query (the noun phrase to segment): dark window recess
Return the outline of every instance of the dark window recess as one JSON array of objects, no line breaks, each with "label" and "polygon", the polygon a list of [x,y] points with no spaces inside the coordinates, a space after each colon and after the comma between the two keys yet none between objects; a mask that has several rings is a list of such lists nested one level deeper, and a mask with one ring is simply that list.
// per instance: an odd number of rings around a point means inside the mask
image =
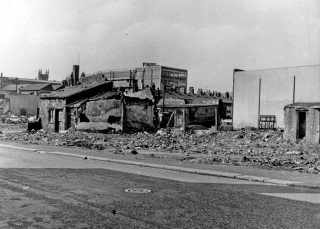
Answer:
[{"label": "dark window recess", "polygon": [[276,116],[274,115],[260,115],[259,120],[259,128],[262,129],[275,129],[276,127]]},{"label": "dark window recess", "polygon": [[90,121],[86,116],[84,113],[80,113],[79,116],[79,121],[82,122],[90,122]]},{"label": "dark window recess", "polygon": [[115,123],[119,123],[121,119],[121,117],[111,116],[109,116],[108,119],[108,123],[112,124]]},{"label": "dark window recess", "polygon": [[306,135],[306,112],[298,112],[298,123],[297,128],[298,126],[297,135],[297,139],[303,139]]},{"label": "dark window recess", "polygon": [[51,124],[53,122],[54,110],[55,109],[49,109],[48,115],[48,119]]},{"label": "dark window recess", "polygon": [[22,108],[20,110],[20,115],[26,116],[27,114],[26,109]]}]

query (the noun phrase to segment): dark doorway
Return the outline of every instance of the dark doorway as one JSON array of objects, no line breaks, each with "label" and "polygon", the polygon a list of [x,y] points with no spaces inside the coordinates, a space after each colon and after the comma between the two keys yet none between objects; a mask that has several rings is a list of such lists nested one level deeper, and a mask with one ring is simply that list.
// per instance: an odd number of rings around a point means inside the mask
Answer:
[{"label": "dark doorway", "polygon": [[59,132],[59,131],[64,129],[63,126],[63,114],[62,109],[56,109],[55,112],[55,132]]},{"label": "dark doorway", "polygon": [[20,110],[20,115],[22,116],[26,116],[27,114],[26,109],[22,108]]},{"label": "dark doorway", "polygon": [[298,126],[297,135],[297,139],[303,139],[306,135],[306,112],[298,112]]}]

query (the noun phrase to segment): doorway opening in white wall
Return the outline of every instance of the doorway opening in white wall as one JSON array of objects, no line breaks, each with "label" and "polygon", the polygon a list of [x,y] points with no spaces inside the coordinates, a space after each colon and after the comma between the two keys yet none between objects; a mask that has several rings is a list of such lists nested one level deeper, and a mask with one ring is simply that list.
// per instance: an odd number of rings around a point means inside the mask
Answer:
[{"label": "doorway opening in white wall", "polygon": [[306,135],[306,111],[299,111],[298,114],[298,118],[297,122],[298,120],[297,127],[297,139],[303,139]]}]

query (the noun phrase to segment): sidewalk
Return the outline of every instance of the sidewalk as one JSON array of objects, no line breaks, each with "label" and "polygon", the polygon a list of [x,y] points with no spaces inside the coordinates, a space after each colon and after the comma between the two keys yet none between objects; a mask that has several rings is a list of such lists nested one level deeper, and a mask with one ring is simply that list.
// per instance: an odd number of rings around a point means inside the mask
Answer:
[{"label": "sidewalk", "polygon": [[190,173],[194,173],[212,176],[225,177],[236,179],[249,180],[277,184],[300,187],[315,188],[320,189],[320,174],[314,174],[300,173],[295,171],[271,170],[261,169],[256,167],[240,166],[214,165],[198,164],[194,163],[177,161],[169,158],[158,158],[157,155],[164,156],[168,153],[160,153],[148,151],[138,151],[138,155],[130,154],[129,151],[125,153],[119,153],[115,154],[113,150],[90,150],[68,147],[41,145],[28,145],[19,143],[5,142],[0,142],[0,146],[7,147],[18,148],[22,150],[52,154],[64,156],[70,156],[90,159],[116,163],[127,164],[171,170]]}]

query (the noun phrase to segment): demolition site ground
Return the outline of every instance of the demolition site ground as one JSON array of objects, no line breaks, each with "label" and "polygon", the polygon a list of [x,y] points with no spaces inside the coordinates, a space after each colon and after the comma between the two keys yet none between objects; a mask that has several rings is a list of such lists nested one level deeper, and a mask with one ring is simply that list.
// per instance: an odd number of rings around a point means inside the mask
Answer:
[{"label": "demolition site ground", "polygon": [[246,166],[257,167],[265,169],[284,170],[298,171],[304,173],[320,174],[320,145],[308,143],[304,141],[285,141],[282,136],[283,132],[280,130],[259,130],[252,128],[245,128],[241,130],[233,131],[195,130],[189,130],[184,134],[178,131],[171,129],[162,129],[154,133],[140,132],[131,134],[119,133],[112,133],[106,134],[81,132],[73,129],[60,133],[49,133],[43,130],[26,132],[26,124],[1,124],[0,129],[2,133],[0,135],[0,141],[13,142],[28,144],[70,147],[99,150],[103,152],[130,156],[135,155],[146,158],[160,158],[166,160],[184,162],[182,163],[215,164],[231,166]]}]

